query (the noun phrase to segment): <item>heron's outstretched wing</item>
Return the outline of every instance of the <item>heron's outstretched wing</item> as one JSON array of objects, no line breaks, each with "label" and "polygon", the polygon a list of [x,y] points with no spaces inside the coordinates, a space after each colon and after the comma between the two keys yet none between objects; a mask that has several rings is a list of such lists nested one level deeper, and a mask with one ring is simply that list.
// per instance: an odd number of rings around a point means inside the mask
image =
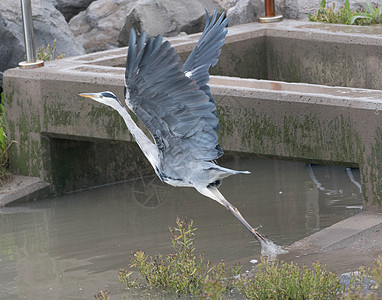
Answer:
[{"label": "heron's outstretched wing", "polygon": [[195,47],[186,61],[183,70],[187,76],[196,81],[202,90],[210,97],[210,101],[215,104],[215,100],[213,98],[208,85],[207,84],[209,80],[209,68],[215,66],[218,61],[218,58],[221,52],[221,48],[224,44],[227,31],[226,26],[229,18],[224,18],[224,12],[217,20],[217,13],[216,9],[210,22],[208,13],[206,10],[206,24],[203,33]]},{"label": "heron's outstretched wing", "polygon": [[131,30],[125,76],[125,95],[126,103],[129,107],[145,125],[152,135],[159,149],[164,155],[173,151],[179,151],[179,148],[186,149],[195,159],[212,160],[216,159],[222,155],[221,147],[218,145],[217,136],[215,129],[218,125],[218,119],[215,113],[217,107],[210,100],[209,96],[201,89],[195,81],[185,76],[180,58],[169,42],[162,43],[162,36],[150,38],[145,45],[145,33],[136,41],[135,30]]}]

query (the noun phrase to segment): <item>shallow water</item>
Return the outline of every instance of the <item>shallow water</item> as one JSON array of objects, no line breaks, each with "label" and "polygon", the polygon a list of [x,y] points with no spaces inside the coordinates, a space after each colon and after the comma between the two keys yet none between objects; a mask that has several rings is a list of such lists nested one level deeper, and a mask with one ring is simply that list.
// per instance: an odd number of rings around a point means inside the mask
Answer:
[{"label": "shallow water", "polygon": [[[0,209],[0,299],[90,299],[99,291],[105,289],[111,290],[113,299],[119,299],[126,293],[117,278],[119,267],[128,266],[131,252],[139,249],[151,254],[158,252],[169,253],[171,244],[168,226],[174,226],[176,217],[193,219],[196,227],[196,249],[214,262],[222,259],[229,263],[238,262],[249,267],[248,257],[259,258],[260,247],[249,231],[233,216],[217,203],[198,194],[195,190],[186,188],[173,188],[163,184],[155,177],[151,177],[76,193],[14,207]],[[357,169],[347,170],[343,167],[311,166],[302,163],[244,158],[224,162],[224,166],[241,170],[250,170],[252,175],[238,175],[225,179],[220,189],[227,199],[238,208],[252,226],[264,225],[261,231],[279,245],[287,245],[358,212],[362,203],[359,187],[359,173]]]}]

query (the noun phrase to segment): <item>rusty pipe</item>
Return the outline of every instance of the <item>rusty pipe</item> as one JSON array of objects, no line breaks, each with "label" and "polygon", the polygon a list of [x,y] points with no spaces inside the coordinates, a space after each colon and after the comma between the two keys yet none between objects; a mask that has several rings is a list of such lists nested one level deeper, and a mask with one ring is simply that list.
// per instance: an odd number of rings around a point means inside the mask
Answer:
[{"label": "rusty pipe", "polygon": [[265,0],[265,16],[268,17],[274,17],[275,15],[275,5],[274,0]]},{"label": "rusty pipe", "polygon": [[282,15],[276,15],[275,12],[275,1],[273,0],[266,0],[264,1],[265,7],[265,15],[264,17],[260,17],[259,20],[260,22],[265,23],[278,22],[282,20]]}]

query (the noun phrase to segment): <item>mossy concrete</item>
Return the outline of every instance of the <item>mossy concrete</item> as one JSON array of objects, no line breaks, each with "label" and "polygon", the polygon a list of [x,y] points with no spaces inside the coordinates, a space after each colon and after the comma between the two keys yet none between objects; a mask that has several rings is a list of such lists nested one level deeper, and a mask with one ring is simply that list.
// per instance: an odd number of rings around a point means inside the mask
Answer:
[{"label": "mossy concrete", "polygon": [[382,91],[372,90],[362,90],[350,88],[322,86],[264,81],[249,79],[245,80],[236,78],[224,77],[214,77],[211,81],[212,90],[217,102],[221,128],[220,141],[224,149],[235,151],[247,152],[279,158],[284,158],[319,163],[349,166],[358,166],[361,172],[362,188],[365,208],[380,210],[382,179],[379,175],[382,158],[382,118],[379,117],[382,106]]},{"label": "mossy concrete", "polygon": [[[364,208],[381,211],[382,194],[382,79],[378,75],[382,65],[382,29],[354,29],[341,25],[314,24],[294,21],[284,21],[277,24],[247,24],[229,28],[226,44],[223,48],[219,64],[211,72],[216,75],[226,75],[234,77],[211,76],[211,88],[217,102],[221,128],[219,139],[224,149],[274,157],[359,167],[361,171]],[[8,69],[4,75],[4,85],[9,138],[18,142],[10,149],[10,162],[13,173],[38,177],[52,183],[53,191],[60,193],[94,185],[132,178],[152,172],[144,157],[134,143],[120,116],[111,109],[77,95],[82,92],[110,90],[123,97],[124,66],[127,48],[117,49],[49,62],[41,69]],[[200,34],[170,38],[170,40],[184,61],[199,38]],[[258,79],[241,79],[236,77],[253,78]]]}]

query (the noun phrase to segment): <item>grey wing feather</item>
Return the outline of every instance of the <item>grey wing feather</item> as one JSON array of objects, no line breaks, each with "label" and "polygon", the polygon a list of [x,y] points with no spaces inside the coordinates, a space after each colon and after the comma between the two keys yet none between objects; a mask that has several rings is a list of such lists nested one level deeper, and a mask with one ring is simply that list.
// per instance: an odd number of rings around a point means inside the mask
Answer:
[{"label": "grey wing feather", "polygon": [[218,126],[218,119],[215,114],[216,110],[215,104],[211,103],[208,95],[192,80],[183,74],[183,66],[178,55],[168,42],[162,43],[161,35],[150,39],[144,45],[144,34],[137,41],[135,31],[131,31],[125,77],[125,95],[126,103],[146,126],[152,135],[158,148],[164,156],[170,153],[174,156],[177,151],[186,151],[196,159],[209,160],[217,159],[223,153],[217,141],[217,134],[214,129]]},{"label": "grey wing feather", "polygon": [[217,20],[217,12],[216,10],[210,22],[208,13],[206,10],[206,24],[202,35],[197,44],[184,64],[184,72],[190,74],[190,78],[196,81],[202,90],[210,97],[210,101],[215,104],[215,100],[213,98],[208,85],[207,84],[209,80],[209,68],[215,66],[218,61],[218,58],[221,52],[221,48],[224,44],[227,31],[226,26],[228,22],[228,18],[224,18],[224,12]]}]

